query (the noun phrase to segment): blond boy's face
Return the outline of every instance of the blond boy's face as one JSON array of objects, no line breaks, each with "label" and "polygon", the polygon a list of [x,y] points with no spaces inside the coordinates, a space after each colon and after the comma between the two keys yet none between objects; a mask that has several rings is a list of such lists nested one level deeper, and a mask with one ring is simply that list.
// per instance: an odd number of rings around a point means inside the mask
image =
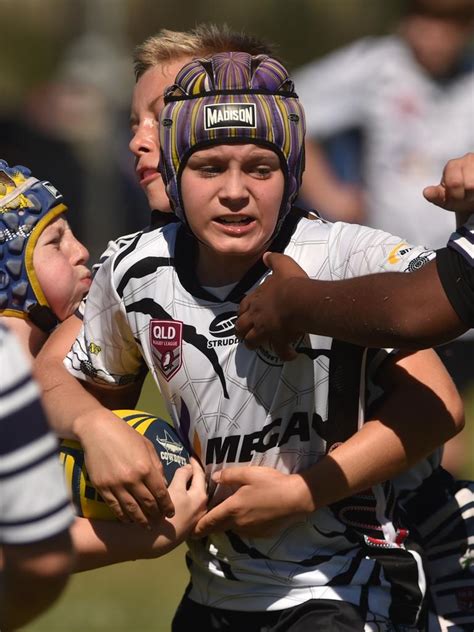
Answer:
[{"label": "blond boy's face", "polygon": [[130,124],[132,135],[129,147],[136,159],[136,172],[139,183],[146,195],[151,208],[163,211],[171,211],[170,206],[161,177],[158,171],[159,153],[158,120],[164,104],[163,97],[166,87],[172,85],[179,70],[187,63],[191,61],[191,57],[184,57],[178,60],[162,65],[155,66],[147,70],[136,83],[133,94],[131,109]]}]

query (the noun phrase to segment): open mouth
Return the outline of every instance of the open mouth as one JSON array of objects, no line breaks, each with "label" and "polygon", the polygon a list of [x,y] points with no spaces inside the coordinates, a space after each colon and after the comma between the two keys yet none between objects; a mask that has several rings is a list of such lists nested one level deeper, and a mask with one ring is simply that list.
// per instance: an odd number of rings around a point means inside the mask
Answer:
[{"label": "open mouth", "polygon": [[251,217],[222,217],[215,220],[222,225],[231,226],[244,226],[249,224],[254,221]]}]

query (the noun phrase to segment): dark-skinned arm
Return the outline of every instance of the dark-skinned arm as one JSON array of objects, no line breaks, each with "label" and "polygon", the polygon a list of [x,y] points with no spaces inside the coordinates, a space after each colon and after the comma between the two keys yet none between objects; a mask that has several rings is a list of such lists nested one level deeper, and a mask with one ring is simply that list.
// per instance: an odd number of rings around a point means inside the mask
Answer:
[{"label": "dark-skinned arm", "polygon": [[[459,335],[468,329],[469,325],[461,319],[448,298],[441,282],[436,262],[432,261],[415,273],[384,273],[337,281],[310,280],[299,266],[287,256],[267,252],[263,259],[273,273],[262,285],[242,301],[236,326],[237,334],[251,350],[261,345],[271,345],[282,359],[289,360],[296,356],[291,344],[304,332],[327,335],[364,346],[421,348],[443,343]],[[424,197],[433,204],[456,213],[457,224],[467,221],[474,208],[474,153],[469,153],[459,158],[451,160],[445,165],[440,184],[426,187],[423,192]]]},{"label": "dark-skinned arm", "polygon": [[364,346],[421,348],[433,346],[454,338],[468,329],[468,325],[459,318],[446,295],[439,278],[435,260],[415,273],[385,273],[332,282],[309,279],[300,267],[287,256],[269,252],[263,260],[274,272],[262,285],[242,301],[236,326],[237,334],[251,350],[261,345],[271,345],[284,360],[292,359],[295,354],[291,344],[304,332],[329,336]]}]

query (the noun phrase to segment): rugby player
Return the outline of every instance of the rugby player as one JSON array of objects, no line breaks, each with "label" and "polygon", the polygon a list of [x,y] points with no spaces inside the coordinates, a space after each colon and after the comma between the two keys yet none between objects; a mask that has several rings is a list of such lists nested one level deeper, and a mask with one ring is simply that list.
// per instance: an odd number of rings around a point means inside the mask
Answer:
[{"label": "rugby player", "polygon": [[[427,456],[463,426],[459,399],[445,371],[431,350],[392,357],[385,351],[370,353],[321,336],[305,336],[298,341],[296,362],[282,363],[269,347],[252,352],[239,343],[229,325],[243,296],[269,274],[260,258],[267,249],[291,255],[308,274],[328,279],[419,265],[434,255],[420,247],[401,249],[393,262],[387,255],[400,241],[396,236],[359,226],[310,221],[293,205],[303,170],[304,114],[284,66],[270,56],[224,53],[186,64],[167,93],[160,118],[161,172],[178,222],[139,235],[103,263],[94,280],[85,308],[83,327],[65,362],[69,372],[121,407],[127,384],[136,383],[148,367],[160,388],[176,429],[205,466],[211,489],[211,509],[197,525],[189,553],[192,582],[173,622],[174,632],[188,629],[190,621],[206,630],[344,630],[390,630],[394,625],[418,627],[424,595],[424,577],[417,553],[397,515],[398,507],[391,482],[375,486],[372,492],[347,499],[351,494],[388,479]],[[69,403],[68,424],[102,412],[80,398]],[[68,387],[57,384],[56,397],[67,397]],[[230,344],[216,345],[214,340],[233,337]]]}]

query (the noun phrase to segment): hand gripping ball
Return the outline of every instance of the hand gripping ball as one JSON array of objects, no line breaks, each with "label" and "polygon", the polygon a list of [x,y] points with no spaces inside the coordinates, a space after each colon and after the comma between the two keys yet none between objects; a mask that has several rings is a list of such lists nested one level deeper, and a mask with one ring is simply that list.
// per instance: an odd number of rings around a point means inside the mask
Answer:
[{"label": "hand gripping ball", "polygon": [[[64,468],[66,480],[77,515],[90,519],[113,520],[118,519],[102,498],[88,477],[84,461],[84,453],[80,443],[72,440],[63,440],[60,445],[60,459]],[[189,453],[182,443],[177,433],[172,426],[165,421],[148,413],[136,410],[114,410],[114,414],[152,442],[162,464],[164,476],[169,484],[178,468],[189,462]]]}]

